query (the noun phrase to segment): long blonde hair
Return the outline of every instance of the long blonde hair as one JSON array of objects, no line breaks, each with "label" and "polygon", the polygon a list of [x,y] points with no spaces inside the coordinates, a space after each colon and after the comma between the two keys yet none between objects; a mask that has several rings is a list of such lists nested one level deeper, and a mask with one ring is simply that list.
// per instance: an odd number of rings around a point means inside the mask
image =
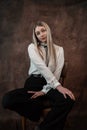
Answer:
[{"label": "long blonde hair", "polygon": [[41,52],[39,45],[40,47],[40,42],[37,37],[35,33],[35,28],[38,26],[44,26],[46,28],[47,32],[47,40],[48,54],[48,67],[51,62],[52,65],[53,63],[55,67],[56,63],[56,54],[55,49],[53,43],[51,32],[50,28],[45,22],[41,21],[40,21],[38,22],[37,22],[33,29],[33,42],[37,48],[39,53],[42,58],[43,58],[43,55],[42,50]]}]

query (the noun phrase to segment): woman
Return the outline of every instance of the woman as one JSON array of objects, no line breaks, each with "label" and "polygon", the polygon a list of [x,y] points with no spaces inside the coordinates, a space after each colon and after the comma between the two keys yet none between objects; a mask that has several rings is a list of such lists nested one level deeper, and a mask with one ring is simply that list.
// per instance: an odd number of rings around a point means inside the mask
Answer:
[{"label": "woman", "polygon": [[62,86],[59,80],[64,63],[64,52],[63,48],[54,44],[53,43],[50,29],[48,25],[44,22],[37,22],[33,30],[33,43],[31,43],[28,47],[28,52],[30,60],[30,64],[29,73],[28,71],[29,76],[25,83],[24,88],[17,89],[9,92],[4,95],[2,103],[4,108],[7,108],[11,110],[15,111],[21,115],[22,115],[30,119],[31,120],[36,121],[40,119],[41,112],[44,107],[42,102],[48,99],[50,102],[52,110],[47,114],[47,115],[44,120],[38,127],[39,130],[54,130],[52,129],[59,130],[63,130],[65,121],[67,116],[73,105],[75,100],[75,98],[72,92],[68,89]]}]

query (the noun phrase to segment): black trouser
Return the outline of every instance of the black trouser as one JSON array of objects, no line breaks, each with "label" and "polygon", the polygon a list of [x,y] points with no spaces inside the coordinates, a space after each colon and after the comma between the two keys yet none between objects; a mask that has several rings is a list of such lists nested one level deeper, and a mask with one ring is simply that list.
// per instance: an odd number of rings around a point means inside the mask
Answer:
[{"label": "black trouser", "polygon": [[35,99],[31,99],[32,94],[27,93],[28,90],[39,91],[44,87],[42,86],[46,84],[46,80],[42,77],[36,77],[32,75],[26,80],[24,87],[25,88],[20,88],[9,92],[4,95],[3,98],[2,103],[3,107],[14,111],[20,114],[21,115],[26,117],[33,121],[35,121],[39,120],[43,107],[44,109],[43,102],[44,100],[48,99],[50,101],[51,105],[51,110],[47,115],[45,119],[40,125],[40,129],[43,130],[54,130],[52,129],[59,130],[63,130],[64,125],[67,115],[71,109],[73,105],[74,101],[69,98],[71,97],[67,96],[66,100],[63,95],[56,90],[52,89],[44,96],[38,97]]}]

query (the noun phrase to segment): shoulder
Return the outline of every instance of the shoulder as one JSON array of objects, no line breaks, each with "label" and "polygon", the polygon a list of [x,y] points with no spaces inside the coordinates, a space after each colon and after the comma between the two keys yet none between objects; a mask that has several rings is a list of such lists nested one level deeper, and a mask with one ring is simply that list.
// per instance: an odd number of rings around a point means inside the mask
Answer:
[{"label": "shoulder", "polygon": [[28,50],[34,49],[34,47],[35,47],[33,43],[30,43],[28,46]]},{"label": "shoulder", "polygon": [[56,52],[63,52],[64,51],[63,47],[58,45],[54,44],[54,49],[55,47]]},{"label": "shoulder", "polygon": [[31,42],[28,46],[28,49],[34,48],[34,44],[32,43]]}]

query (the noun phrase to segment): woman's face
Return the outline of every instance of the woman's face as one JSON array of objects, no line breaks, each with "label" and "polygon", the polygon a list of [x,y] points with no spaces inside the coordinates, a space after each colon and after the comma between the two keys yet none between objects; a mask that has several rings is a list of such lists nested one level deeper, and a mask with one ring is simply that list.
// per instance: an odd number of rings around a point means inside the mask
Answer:
[{"label": "woman's face", "polygon": [[45,27],[43,26],[37,26],[35,29],[35,33],[37,37],[40,42],[45,42],[46,44],[47,40],[47,31]]}]

